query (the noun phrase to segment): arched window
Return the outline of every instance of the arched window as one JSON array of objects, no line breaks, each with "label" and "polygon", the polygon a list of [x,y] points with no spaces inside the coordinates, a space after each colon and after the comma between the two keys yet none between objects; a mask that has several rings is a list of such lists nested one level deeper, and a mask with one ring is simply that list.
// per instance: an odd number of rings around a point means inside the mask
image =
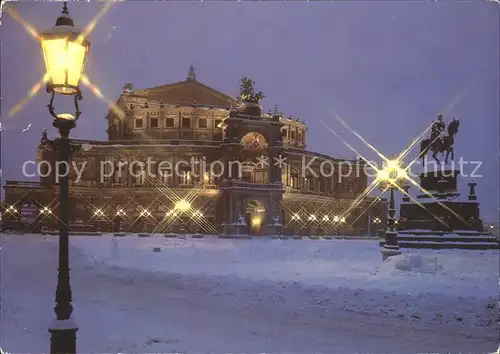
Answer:
[{"label": "arched window", "polygon": [[132,165],[131,171],[132,169],[132,178],[133,184],[139,185],[143,185],[145,182],[145,168],[143,163],[137,162]]},{"label": "arched window", "polygon": [[167,161],[162,161],[158,166],[158,180],[160,180],[164,185],[169,186],[173,186],[172,183],[172,179],[174,171],[173,170],[171,161],[165,160]]},{"label": "arched window", "polygon": [[303,184],[304,188],[310,191],[314,191],[315,189],[316,178],[310,173],[306,173],[306,174],[303,180]]},{"label": "arched window", "polygon": [[290,184],[290,178],[289,167],[290,166],[286,165],[282,168],[282,184],[285,186],[289,186]]},{"label": "arched window", "polygon": [[263,135],[259,133],[255,132],[250,132],[252,133],[247,133],[241,140],[241,144],[243,145],[245,149],[263,149],[267,148],[268,144],[267,141]]},{"label": "arched window", "polygon": [[191,166],[183,166],[179,168],[180,175],[179,177],[180,181],[180,185],[191,185],[192,183],[192,175]]},{"label": "arched window", "polygon": [[298,189],[300,188],[299,183],[299,173],[297,169],[293,168],[292,168],[290,176],[290,185],[292,188],[293,189]]}]

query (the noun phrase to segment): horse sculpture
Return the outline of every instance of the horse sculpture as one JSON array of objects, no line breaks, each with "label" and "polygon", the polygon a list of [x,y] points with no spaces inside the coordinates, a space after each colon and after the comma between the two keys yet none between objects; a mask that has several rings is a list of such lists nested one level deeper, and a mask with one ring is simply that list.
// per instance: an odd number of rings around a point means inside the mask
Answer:
[{"label": "horse sculpture", "polygon": [[447,163],[451,154],[451,160],[454,160],[454,146],[455,136],[458,132],[458,130],[460,123],[458,119],[454,119],[447,125],[447,135],[442,138],[438,135],[437,137],[422,140],[420,148],[420,156],[425,163],[425,158],[428,152],[432,150],[432,156],[436,162],[440,162],[436,154],[446,152],[445,163]]}]

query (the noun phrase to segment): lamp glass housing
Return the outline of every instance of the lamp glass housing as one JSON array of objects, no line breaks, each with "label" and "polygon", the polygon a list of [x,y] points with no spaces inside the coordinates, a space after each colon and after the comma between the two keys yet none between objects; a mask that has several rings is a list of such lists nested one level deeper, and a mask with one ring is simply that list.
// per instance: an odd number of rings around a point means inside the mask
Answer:
[{"label": "lamp glass housing", "polygon": [[79,84],[83,72],[86,55],[89,47],[89,43],[80,34],[76,28],[68,26],[57,26],[41,35],[41,46],[45,63],[46,71],[49,87],[56,92],[65,95],[72,95],[79,92]]}]

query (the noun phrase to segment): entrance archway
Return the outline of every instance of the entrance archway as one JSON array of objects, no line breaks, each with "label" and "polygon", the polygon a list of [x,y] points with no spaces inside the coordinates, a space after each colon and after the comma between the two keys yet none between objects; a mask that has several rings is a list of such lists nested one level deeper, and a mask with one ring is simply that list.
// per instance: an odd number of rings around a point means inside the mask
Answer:
[{"label": "entrance archway", "polygon": [[246,206],[246,221],[249,228],[249,233],[256,235],[260,234],[263,230],[264,222],[266,222],[266,212],[265,205],[261,201],[255,200],[248,200]]}]

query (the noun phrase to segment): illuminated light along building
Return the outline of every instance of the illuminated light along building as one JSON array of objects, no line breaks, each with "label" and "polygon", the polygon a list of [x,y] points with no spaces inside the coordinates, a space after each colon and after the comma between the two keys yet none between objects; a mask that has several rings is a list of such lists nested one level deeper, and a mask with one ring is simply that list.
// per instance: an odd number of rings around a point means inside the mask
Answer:
[{"label": "illuminated light along building", "polygon": [[[120,111],[111,109],[107,116],[108,141],[71,140],[78,148],[72,154],[71,163],[84,171],[78,182],[76,168],[70,167],[70,225],[73,231],[86,230],[168,233],[232,234],[238,233],[256,235],[277,234],[294,235],[375,234],[377,230],[368,223],[377,218],[383,226],[386,218],[386,201],[366,198],[349,213],[345,213],[367,186],[363,160],[343,160],[306,150],[307,126],[303,121],[284,116],[276,109],[268,114],[263,113],[258,101],[235,99],[199,82],[191,66],[186,81],[136,91],[131,84],[126,84],[116,104]],[[3,228],[40,229],[57,229],[57,203],[59,191],[55,175],[51,173],[37,182],[6,181]],[[41,165],[41,175],[45,175],[50,167],[53,172],[57,160],[56,141],[50,141],[44,133],[37,151],[37,161],[49,161]],[[349,164],[357,172],[345,177],[340,170]],[[147,170],[148,159],[151,167]]]}]

